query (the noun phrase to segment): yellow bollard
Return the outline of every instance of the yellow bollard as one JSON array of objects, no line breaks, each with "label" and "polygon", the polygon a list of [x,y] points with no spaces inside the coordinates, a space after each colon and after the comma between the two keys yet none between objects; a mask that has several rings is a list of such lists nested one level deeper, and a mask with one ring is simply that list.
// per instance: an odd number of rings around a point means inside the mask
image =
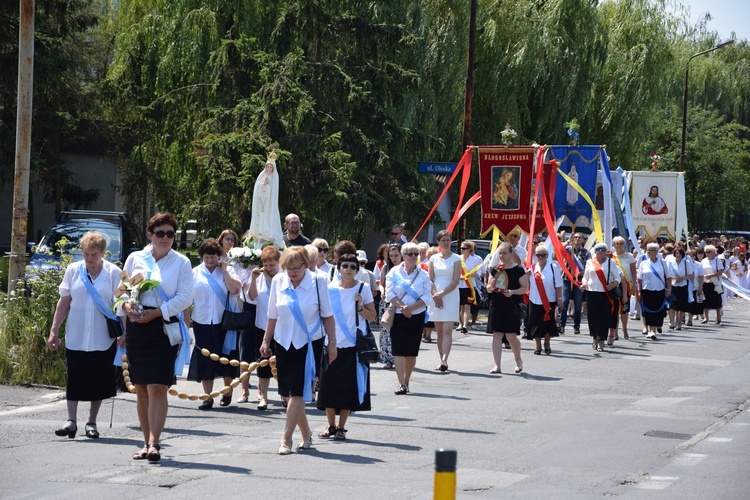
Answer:
[{"label": "yellow bollard", "polygon": [[457,452],[456,450],[437,449],[435,453],[434,500],[455,500],[456,496],[456,474]]}]

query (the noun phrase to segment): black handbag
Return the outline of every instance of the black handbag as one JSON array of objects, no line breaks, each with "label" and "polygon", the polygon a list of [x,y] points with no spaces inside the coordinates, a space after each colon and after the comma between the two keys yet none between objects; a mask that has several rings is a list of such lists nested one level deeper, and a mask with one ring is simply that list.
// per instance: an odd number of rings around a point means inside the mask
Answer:
[{"label": "black handbag", "polygon": [[[374,336],[370,330],[369,324],[367,324],[364,333],[359,327],[359,313],[355,311],[355,318],[357,330],[356,333],[356,347],[360,363],[374,363],[379,362],[379,350]],[[361,284],[358,293],[361,293],[364,284]]]},{"label": "black handbag", "polygon": [[123,334],[122,322],[118,319],[112,319],[105,317],[107,324],[108,331],[110,338],[115,339],[119,337]]},{"label": "black handbag", "polygon": [[512,301],[513,305],[513,310],[514,314],[518,319],[522,321],[526,320],[528,313],[528,307],[525,303],[521,302]]},{"label": "black handbag", "polygon": [[[227,294],[227,299],[225,305],[225,310],[222,316],[222,330],[232,330],[241,331],[248,330],[254,325],[255,317],[254,311],[246,311],[234,312],[227,309],[229,298],[229,294]],[[243,290],[243,300],[244,298],[244,288]]]}]

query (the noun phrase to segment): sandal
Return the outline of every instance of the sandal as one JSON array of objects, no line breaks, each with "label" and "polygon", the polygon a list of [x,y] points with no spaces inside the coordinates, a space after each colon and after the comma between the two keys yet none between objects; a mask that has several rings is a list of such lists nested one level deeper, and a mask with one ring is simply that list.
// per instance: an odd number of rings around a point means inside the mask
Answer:
[{"label": "sandal", "polygon": [[604,349],[601,347],[597,347],[596,350],[598,352],[604,352]]},{"label": "sandal", "polygon": [[533,354],[536,355],[541,355],[541,349],[537,349],[533,351]]},{"label": "sandal", "polygon": [[394,393],[397,395],[405,395],[408,391],[407,386],[402,384],[398,388]]},{"label": "sandal", "polygon": [[160,448],[160,444],[151,444],[146,457],[149,462],[156,462],[161,459]]},{"label": "sandal", "polygon": [[551,352],[551,348],[546,348],[544,349],[545,355],[550,355],[552,351]]},{"label": "sandal", "polygon": [[224,407],[229,406],[232,400],[231,393],[226,395],[223,395],[220,401],[220,406]]},{"label": "sandal", "polygon": [[201,403],[198,408],[200,410],[207,410],[212,409],[214,401],[213,398],[209,398]]},{"label": "sandal", "polygon": [[148,454],[149,444],[144,442],[144,446],[141,450],[141,451],[132,455],[133,460],[142,460],[147,458]]},{"label": "sandal", "polygon": [[336,433],[337,428],[335,426],[331,425],[326,429],[317,435],[321,438],[329,438],[333,437]]},{"label": "sandal", "polygon": [[347,430],[342,428],[336,428],[335,436],[332,438],[335,440],[342,441],[346,439],[346,434]]}]

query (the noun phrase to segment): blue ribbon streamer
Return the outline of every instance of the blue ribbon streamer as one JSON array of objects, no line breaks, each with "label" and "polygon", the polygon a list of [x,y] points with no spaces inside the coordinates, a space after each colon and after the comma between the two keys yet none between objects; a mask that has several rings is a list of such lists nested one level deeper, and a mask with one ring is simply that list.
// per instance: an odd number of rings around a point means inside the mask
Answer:
[{"label": "blue ribbon streamer", "polygon": [[293,316],[300,327],[308,337],[307,352],[305,364],[303,395],[303,401],[308,402],[312,401],[312,382],[315,376],[315,364],[312,341],[313,333],[318,330],[322,323],[320,317],[317,324],[310,330],[307,328],[294,289],[291,286],[284,291],[288,297],[288,305]]},{"label": "blue ribbon streamer", "polygon": [[[212,274],[208,272],[207,268],[203,265],[202,271],[214,293],[222,305],[227,304],[229,293],[224,291],[220,284],[215,279]],[[227,355],[237,348],[237,330],[227,330],[222,348],[222,353]],[[233,312],[237,312],[236,301],[229,301],[229,310]]]},{"label": "blue ribbon streamer", "polygon": [[[420,300],[419,294],[413,289],[409,283],[407,283],[396,271],[392,277],[394,283],[410,296],[416,301]],[[416,272],[421,272],[418,267]]]},{"label": "blue ribbon streamer", "polygon": [[[359,404],[363,403],[366,391],[367,375],[367,364],[360,362],[358,354],[356,351],[356,330],[353,336],[348,329],[345,315],[344,315],[340,292],[338,287],[334,285],[329,285],[328,289],[335,320],[339,327],[344,333],[347,338],[354,346],[356,359],[356,367],[358,394]],[[359,314],[356,310],[356,302],[354,303],[355,314]]]}]

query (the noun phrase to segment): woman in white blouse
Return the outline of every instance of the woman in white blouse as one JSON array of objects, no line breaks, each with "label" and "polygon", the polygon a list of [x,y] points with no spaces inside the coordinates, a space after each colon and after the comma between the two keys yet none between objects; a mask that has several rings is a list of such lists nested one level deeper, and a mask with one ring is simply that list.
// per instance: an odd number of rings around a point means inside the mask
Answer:
[{"label": "woman in white blouse", "polygon": [[620,286],[622,278],[622,272],[614,261],[607,256],[608,249],[606,244],[599,242],[594,247],[594,256],[586,262],[582,284],[586,291],[587,319],[593,348],[598,352],[603,352],[604,341],[609,337],[613,341],[614,333],[610,331],[616,329],[619,311],[617,306],[618,299],[612,295],[612,290]]},{"label": "woman in white blouse", "polygon": [[104,314],[99,311],[84,281],[89,280],[105,305],[110,307],[115,289],[119,286],[120,268],[103,259],[107,244],[105,237],[98,232],[88,232],[79,240],[84,260],[68,265],[59,290],[60,294],[47,344],[52,351],[59,348],[59,328],[67,317],[65,337],[67,377],[66,392],[68,421],[54,433],[59,436],[75,437],[77,430],[77,410],[79,401],[90,401],[91,405],[85,431],[87,438],[99,438],[99,433],[96,426],[97,415],[103,399],[116,396],[114,357],[117,343],[110,337]]},{"label": "woman in white blouse", "polygon": [[682,330],[682,325],[684,317],[683,313],[691,310],[690,300],[692,299],[690,291],[690,284],[693,278],[693,264],[686,257],[684,248],[677,246],[673,253],[673,259],[668,260],[672,282],[672,293],[675,299],[670,306],[669,312],[670,324],[670,329]]},{"label": "woman in white blouse", "polygon": [[721,280],[725,270],[725,263],[716,254],[716,247],[713,245],[708,245],[704,248],[706,257],[700,262],[705,272],[704,277],[703,291],[705,298],[703,302],[704,319],[701,322],[705,324],[709,321],[709,310],[716,310],[716,324],[721,325],[723,290],[723,286]]},{"label": "woman in white blouse", "polygon": [[[317,402],[317,408],[326,412],[328,428],[319,433],[319,437],[340,440],[346,439],[346,423],[350,412],[370,411],[369,366],[364,363],[360,363],[357,355],[356,338],[358,331],[367,332],[367,321],[373,321],[376,315],[370,286],[355,279],[360,267],[356,254],[346,254],[339,257],[336,264],[341,278],[329,284],[329,290],[336,327],[337,361],[320,371],[320,390]],[[338,425],[335,418],[338,413]]]},{"label": "woman in white blouse", "polygon": [[320,271],[328,276],[330,273],[332,265],[326,259],[330,250],[329,245],[327,241],[321,238],[315,238],[311,244],[317,249],[318,253],[316,256],[315,265]]},{"label": "woman in white blouse", "polygon": [[[629,336],[627,328],[627,324],[629,317],[630,296],[635,295],[635,301],[638,302],[637,289],[635,281],[637,273],[636,259],[634,255],[627,251],[627,242],[622,236],[613,237],[612,243],[613,247],[612,257],[615,261],[622,272],[623,276],[623,281],[621,288],[623,289],[622,300],[620,306],[620,321],[622,328],[624,339],[628,340]],[[617,335],[615,335],[615,340],[618,340]]]},{"label": "woman in white blouse", "polygon": [[422,270],[417,264],[419,253],[417,245],[413,243],[405,243],[401,248],[402,263],[392,268],[388,273],[386,279],[386,301],[395,306],[396,312],[390,334],[396,374],[398,378],[398,387],[394,394],[401,395],[409,393],[409,386],[410,378],[415,367],[420,346],[426,306],[430,302],[431,292],[431,285],[428,273]]},{"label": "woman in white blouse", "polygon": [[303,437],[296,450],[310,449],[312,440],[312,433],[305,412],[305,401],[312,401],[312,382],[315,376],[314,355],[312,351],[315,334],[320,332],[323,323],[328,340],[327,351],[329,363],[333,363],[337,356],[334,319],[329,296],[327,292],[327,280],[310,272],[309,268],[312,263],[304,247],[293,246],[286,249],[281,256],[280,265],[284,271],[273,278],[269,297],[267,325],[260,352],[264,356],[271,356],[270,342],[274,341],[279,392],[280,396],[289,398],[286,414],[286,423],[278,451],[280,455],[290,455],[294,430],[298,427]]},{"label": "woman in white blouse", "polygon": [[548,249],[542,244],[536,246],[535,253],[538,262],[534,265],[530,280],[528,337],[534,339],[536,346],[534,355],[540,355],[542,348],[542,339],[544,339],[544,351],[547,356],[551,354],[550,338],[559,336],[556,320],[556,308],[562,307],[562,275],[559,267],[549,259]]},{"label": "woman in white blouse", "polygon": [[[193,303],[193,275],[189,259],[172,249],[178,221],[170,213],[158,213],[147,222],[147,236],[151,243],[145,250],[130,254],[123,269],[132,277],[140,274],[145,278],[151,278],[161,283],[158,288],[140,293],[140,308],[127,301],[118,310],[118,314],[127,316],[125,342],[131,380],[136,389],[138,416],[145,443],[141,451],[133,455],[133,459],[155,461],[160,459],[160,436],[164,427],[168,410],[167,395],[168,387],[175,383],[175,378],[189,361],[189,336],[181,314]],[[173,323],[178,321],[181,325],[182,342],[172,346],[164,330],[164,323]]]},{"label": "woman in white blouse", "polygon": [[[261,259],[262,267],[253,269],[252,274],[253,278],[250,282],[248,294],[250,299],[256,302],[256,314],[253,332],[253,340],[255,358],[261,356],[260,349],[265,333],[270,289],[273,277],[277,274],[279,267],[280,251],[274,246],[266,246],[261,253]],[[257,410],[267,410],[268,400],[268,389],[272,373],[271,366],[257,368],[258,386],[258,396],[259,400]]]},{"label": "woman in white blouse", "polygon": [[452,332],[454,323],[459,322],[460,296],[458,289],[461,276],[461,257],[451,252],[451,233],[446,230],[440,230],[437,235],[437,240],[440,252],[429,258],[429,273],[432,289],[432,303],[428,304],[429,320],[434,322],[437,335],[437,344],[440,363],[435,369],[444,372],[448,370],[448,360],[452,345]]},{"label": "woman in white blouse", "polygon": [[656,340],[656,329],[662,327],[666,302],[671,295],[671,283],[669,270],[664,262],[658,257],[659,247],[657,243],[648,243],[646,247],[646,257],[638,263],[637,279],[643,314],[643,319],[647,329],[644,333],[651,339]]},{"label": "woman in white blouse", "polygon": [[[231,358],[237,357],[237,339],[229,346],[224,346],[228,332],[222,328],[222,318],[227,302],[236,304],[236,295],[240,290],[241,284],[232,267],[227,263],[220,260],[221,248],[216,239],[208,238],[201,243],[197,251],[203,263],[193,268],[194,292],[193,309],[191,315],[195,337],[195,347],[193,351],[187,380],[201,382],[204,393],[212,393],[215,378],[223,377],[225,386],[229,386],[233,378],[238,375],[238,369],[229,365],[224,365],[201,354],[201,349],[206,349],[221,356],[225,355]],[[214,400],[210,397],[199,405],[198,409],[207,410],[213,408]],[[228,406],[232,398],[231,392],[222,396],[220,406]]]}]

